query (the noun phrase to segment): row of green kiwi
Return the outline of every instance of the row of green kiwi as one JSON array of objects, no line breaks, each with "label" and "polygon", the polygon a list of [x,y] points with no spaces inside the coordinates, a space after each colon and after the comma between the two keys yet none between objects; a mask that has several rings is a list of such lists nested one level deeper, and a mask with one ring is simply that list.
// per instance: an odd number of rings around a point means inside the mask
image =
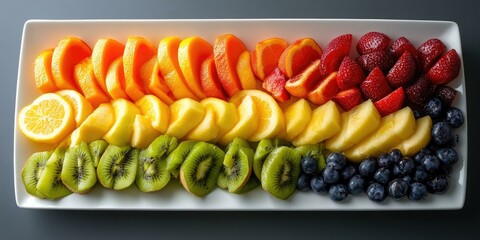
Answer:
[{"label": "row of green kiwi", "polygon": [[95,141],[89,144],[83,143],[77,146],[64,149],[59,147],[52,152],[43,152],[35,153],[27,160],[22,171],[22,178],[27,192],[39,198],[54,199],[65,197],[73,192],[81,194],[86,193],[93,188],[97,181],[106,188],[121,190],[129,187],[135,182],[140,191],[151,192],[160,190],[167,185],[172,175],[177,178],[188,192],[200,197],[207,195],[217,186],[230,192],[240,194],[245,193],[259,186],[261,181],[263,188],[277,198],[286,199],[294,192],[300,169],[300,159],[305,156],[312,156],[318,160],[320,169],[324,169],[323,145],[313,145],[291,148],[290,143],[276,139],[265,139],[259,142],[254,153],[250,143],[238,137],[223,150],[216,145],[204,142],[184,141],[177,145],[177,138],[164,135],[157,138],[146,149],[138,149],[128,146],[121,147],[110,145],[102,140]]}]

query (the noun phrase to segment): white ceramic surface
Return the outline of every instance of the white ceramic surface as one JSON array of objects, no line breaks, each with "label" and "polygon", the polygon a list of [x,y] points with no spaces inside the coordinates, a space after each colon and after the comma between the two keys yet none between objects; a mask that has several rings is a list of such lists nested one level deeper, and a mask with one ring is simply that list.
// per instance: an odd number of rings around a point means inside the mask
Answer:
[{"label": "white ceramic surface", "polygon": [[[384,32],[394,40],[404,35],[417,47],[424,41],[433,37],[441,39],[449,49],[454,47],[462,58],[459,29],[456,23],[440,21],[382,20],[328,19],[244,19],[242,20],[77,20],[31,20],[25,23],[20,55],[17,85],[16,116],[20,109],[41,94],[34,86],[33,63],[35,58],[42,50],[55,47],[59,40],[68,36],[76,36],[81,38],[92,47],[97,39],[108,37],[125,42],[128,36],[138,35],[146,38],[156,45],[164,37],[174,35],[183,38],[196,35],[200,36],[213,44],[216,35],[233,33],[243,40],[250,51],[258,41],[275,36],[284,38],[289,42],[304,37],[313,37],[323,49],[331,39],[341,34],[352,33],[356,42],[360,36],[369,31],[377,31]],[[389,199],[380,204],[369,201],[365,195],[351,197],[340,203],[331,201],[326,195],[320,196],[312,192],[307,193],[297,192],[287,201],[279,200],[264,192],[259,188],[244,195],[237,195],[218,189],[204,198],[198,198],[189,194],[175,181],[171,181],[164,190],[154,193],[142,193],[134,186],[124,191],[117,192],[98,186],[91,192],[85,195],[73,194],[60,200],[54,201],[37,199],[26,193],[21,180],[21,169],[28,156],[34,152],[42,150],[50,150],[54,147],[36,144],[26,139],[15,124],[14,141],[14,175],[16,204],[22,208],[70,209],[104,210],[108,209],[129,210],[387,210],[458,209],[463,207],[465,198],[467,165],[467,122],[455,132],[459,134],[459,143],[456,148],[459,153],[460,158],[454,169],[449,190],[446,194],[430,195],[426,201],[414,202],[406,200],[396,201]],[[460,91],[454,105],[462,109],[466,116],[466,103],[464,71],[462,66],[460,76],[449,85]],[[357,55],[352,46],[351,56]]]}]

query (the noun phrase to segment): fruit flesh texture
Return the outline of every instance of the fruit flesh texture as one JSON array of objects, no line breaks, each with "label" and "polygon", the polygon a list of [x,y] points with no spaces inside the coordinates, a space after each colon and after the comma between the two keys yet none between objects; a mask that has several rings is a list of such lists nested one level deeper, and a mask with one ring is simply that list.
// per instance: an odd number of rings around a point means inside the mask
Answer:
[{"label": "fruit flesh texture", "polygon": [[31,155],[27,160],[22,168],[21,174],[22,176],[22,181],[24,185],[27,192],[32,195],[41,198],[46,198],[42,193],[38,191],[36,186],[41,175],[45,168],[46,163],[52,153],[46,151],[44,152],[38,152]]},{"label": "fruit flesh texture", "polygon": [[218,137],[214,141],[216,142],[230,130],[236,125],[239,120],[239,114],[236,107],[233,103],[228,102],[215,98],[205,98],[200,103],[206,111],[213,111],[214,116],[214,120],[215,126],[219,127]]},{"label": "fruit flesh texture", "polygon": [[168,128],[166,132],[167,135],[173,136],[179,139],[183,138],[186,134],[201,122],[203,118],[205,113],[204,109],[202,105],[196,101],[188,98],[184,98],[173,103],[170,107],[171,120]]},{"label": "fruit flesh texture", "polygon": [[146,63],[141,67],[141,77],[145,84],[145,89],[147,94],[152,94],[156,96],[165,103],[169,105],[173,103],[175,99],[172,92],[165,81],[160,71],[158,61],[156,56],[154,56]]},{"label": "fruit flesh texture", "polygon": [[61,173],[61,178],[66,187],[73,192],[82,194],[87,192],[94,186],[97,181],[94,165],[88,146],[84,141],[80,145],[73,147],[68,148],[65,154],[65,157]]},{"label": "fruit flesh texture", "polygon": [[116,99],[121,98],[126,99],[130,99],[126,92],[125,91],[125,80],[123,62],[123,58],[119,57],[110,64],[105,80],[106,93],[108,93],[112,99]]},{"label": "fruit flesh texture", "polygon": [[239,38],[232,34],[226,34],[217,37],[214,44],[214,58],[215,64],[220,82],[222,84],[223,88],[229,96],[233,96],[234,94],[242,89],[238,75],[236,69],[237,64],[239,57],[246,49],[245,45],[243,43]]},{"label": "fruit flesh texture", "polygon": [[74,78],[77,85],[87,100],[95,107],[96,107],[102,103],[106,103],[110,100],[109,96],[105,93],[103,91],[98,84],[95,78],[92,65],[91,58],[87,57],[75,66],[74,71]]},{"label": "fruit flesh texture", "polygon": [[258,108],[252,97],[246,96],[238,106],[237,108],[239,120],[232,129],[228,131],[225,135],[223,135],[219,142],[222,145],[226,145],[232,141],[236,137],[238,137],[246,139],[250,137],[258,128],[259,121],[259,117],[257,113],[258,112]]},{"label": "fruit flesh texture", "polygon": [[53,78],[51,65],[53,53],[53,49],[47,49],[40,53],[36,58],[34,64],[34,68],[35,84],[38,89],[43,92],[53,92],[59,89],[56,86]]},{"label": "fruit flesh texture", "polygon": [[114,109],[110,103],[102,104],[90,114],[80,126],[72,133],[71,138],[71,146],[75,146],[84,141],[88,143],[92,142],[96,140],[102,139],[104,135],[108,132],[113,125],[115,121]]},{"label": "fruit flesh texture", "polygon": [[249,50],[245,50],[239,57],[236,67],[236,69],[242,89],[256,89],[256,79],[252,70],[251,63],[251,58]]},{"label": "fruit flesh texture", "polygon": [[400,144],[392,149],[399,149],[404,156],[411,157],[427,146],[431,139],[431,135],[432,121],[429,116],[425,116],[416,120],[415,129],[414,133],[407,139],[403,140]]},{"label": "fruit flesh texture", "polygon": [[108,92],[106,84],[106,78],[109,68],[113,61],[122,56],[124,52],[125,46],[121,43],[113,39],[109,38],[104,38],[98,40],[95,45],[92,52],[92,62],[94,74],[98,84],[105,93]]},{"label": "fruit flesh texture", "polygon": [[285,109],[284,113],[285,123],[285,137],[284,135],[285,140],[291,141],[292,140],[301,133],[310,121],[312,112],[311,107],[305,99],[301,99],[296,102]]},{"label": "fruit flesh texture", "polygon": [[227,99],[227,95],[224,91],[219,79],[215,65],[214,58],[213,54],[206,59],[204,61],[201,66],[201,86],[207,97],[213,97],[225,100]]},{"label": "fruit flesh texture", "polygon": [[278,38],[270,38],[260,42],[256,44],[255,48],[252,54],[251,61],[252,69],[255,75],[258,79],[263,80],[278,66],[278,62],[280,57],[282,53],[287,47],[287,43],[284,39]]},{"label": "fruit flesh texture", "polygon": [[165,133],[168,127],[170,119],[170,111],[169,106],[158,98],[153,95],[146,95],[134,103],[141,111],[143,115],[149,119],[153,128],[161,133]]},{"label": "fruit flesh texture", "polygon": [[57,92],[56,93],[64,98],[70,103],[73,108],[74,113],[75,117],[76,127],[78,128],[83,122],[93,111],[93,106],[89,103],[85,97],[76,91],[72,90],[61,90]]},{"label": "fruit flesh texture", "polygon": [[299,73],[304,69],[312,62],[320,58],[322,54],[322,50],[314,40],[310,38],[303,38],[296,41],[290,45],[285,49],[280,57],[278,65],[283,74],[289,78],[293,77]]},{"label": "fruit flesh texture", "polygon": [[136,115],[141,113],[140,109],[135,105],[127,100],[121,99],[116,100],[112,101],[112,105],[114,112],[115,119],[113,125],[103,137],[108,143],[118,146],[123,146],[130,145],[133,133],[133,125]]},{"label": "fruit flesh texture", "polygon": [[143,115],[137,114],[135,117],[133,125],[133,129],[131,143],[132,147],[139,148],[146,148],[152,141],[162,134],[154,128],[152,127],[151,120],[147,117]]},{"label": "fruit flesh texture", "polygon": [[118,147],[114,145],[109,145],[106,149],[99,162],[97,169],[97,176],[100,183],[105,187],[111,189],[117,190],[121,190],[127,188],[132,185],[135,179],[137,169],[138,165],[138,158],[139,150],[131,147],[131,146]]}]

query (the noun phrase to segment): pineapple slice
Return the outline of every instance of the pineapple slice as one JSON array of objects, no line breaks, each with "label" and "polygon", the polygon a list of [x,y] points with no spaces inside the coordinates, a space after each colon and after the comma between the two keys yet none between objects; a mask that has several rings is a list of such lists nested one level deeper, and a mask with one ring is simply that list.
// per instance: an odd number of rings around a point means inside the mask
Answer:
[{"label": "pineapple slice", "polygon": [[176,137],[178,139],[182,138],[190,131],[194,128],[203,120],[205,113],[203,106],[198,102],[189,98],[184,98],[174,102],[170,107],[171,117],[171,122],[165,134]]},{"label": "pineapple slice", "polygon": [[112,105],[114,110],[115,121],[113,125],[107,133],[103,137],[107,142],[114,145],[119,146],[131,145],[131,141],[133,133],[133,125],[136,115],[141,113],[140,109],[134,104],[124,99],[117,99],[112,101]]},{"label": "pineapple slice", "polygon": [[431,139],[431,135],[432,121],[429,116],[425,116],[416,120],[416,126],[415,133],[409,138],[403,141],[398,145],[393,148],[399,149],[405,157],[406,156],[410,157],[412,156],[427,146]]}]

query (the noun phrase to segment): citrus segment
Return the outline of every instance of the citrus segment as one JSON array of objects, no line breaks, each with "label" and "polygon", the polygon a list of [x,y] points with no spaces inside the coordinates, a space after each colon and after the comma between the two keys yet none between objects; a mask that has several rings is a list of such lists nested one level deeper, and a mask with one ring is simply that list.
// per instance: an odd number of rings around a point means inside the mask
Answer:
[{"label": "citrus segment", "polygon": [[279,59],[286,47],[287,49],[287,44],[285,40],[280,38],[270,38],[257,43],[253,52],[251,61],[252,65],[252,69],[255,75],[262,81],[277,67]]},{"label": "citrus segment", "polygon": [[63,97],[70,103],[73,108],[75,119],[77,129],[82,123],[93,111],[94,110],[92,106],[85,97],[78,92],[74,90],[63,90],[56,92],[56,93]]}]

